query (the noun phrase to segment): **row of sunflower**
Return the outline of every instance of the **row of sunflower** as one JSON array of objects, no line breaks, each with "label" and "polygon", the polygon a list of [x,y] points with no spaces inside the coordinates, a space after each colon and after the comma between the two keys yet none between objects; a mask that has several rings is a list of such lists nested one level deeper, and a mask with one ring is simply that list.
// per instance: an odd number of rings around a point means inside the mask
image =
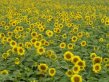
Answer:
[{"label": "row of sunflower", "polygon": [[0,82],[100,82],[104,81],[105,82],[109,82],[108,75],[109,77],[109,16],[108,12],[109,8],[109,0],[102,1],[104,0],[86,0],[85,2],[82,0],[45,0],[1,0],[0,2],[1,6],[0,11]]}]

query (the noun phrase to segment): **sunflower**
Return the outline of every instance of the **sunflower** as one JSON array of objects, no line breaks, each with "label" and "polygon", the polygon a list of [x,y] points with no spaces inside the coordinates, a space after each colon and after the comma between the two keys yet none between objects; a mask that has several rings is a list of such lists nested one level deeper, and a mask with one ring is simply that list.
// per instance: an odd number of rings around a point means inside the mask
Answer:
[{"label": "sunflower", "polygon": [[49,68],[49,75],[53,77],[53,75],[54,77],[56,73],[56,69],[54,68]]},{"label": "sunflower", "polygon": [[69,49],[73,49],[74,48],[74,44],[70,43],[67,45],[68,50]]},{"label": "sunflower", "polygon": [[23,56],[25,53],[25,49],[21,47],[18,47],[17,51],[18,55]]},{"label": "sunflower", "polygon": [[74,74],[71,78],[71,82],[82,82],[82,76],[78,75],[79,74]]},{"label": "sunflower", "polygon": [[71,40],[72,42],[76,42],[78,40],[77,36],[72,36]]},{"label": "sunflower", "polygon": [[81,38],[83,36],[83,32],[79,32],[77,35],[78,38]]},{"label": "sunflower", "polygon": [[7,41],[9,44],[12,40],[12,38],[11,37],[7,37]]},{"label": "sunflower", "polygon": [[19,48],[20,47],[23,47],[25,45],[22,43],[18,43]]},{"label": "sunflower", "polygon": [[109,35],[109,31],[107,34],[106,32],[106,36],[108,39]]},{"label": "sunflower", "polygon": [[42,63],[38,65],[38,70],[43,73],[47,72],[48,68],[48,65],[46,64]]},{"label": "sunflower", "polygon": [[15,29],[18,33],[19,31],[19,26],[16,26]]},{"label": "sunflower", "polygon": [[4,33],[0,33],[0,38],[6,37],[5,36],[5,34]]},{"label": "sunflower", "polygon": [[53,31],[49,30],[48,31],[47,29],[46,34],[48,37],[52,37],[53,35]]},{"label": "sunflower", "polygon": [[103,58],[103,62],[106,63],[108,63],[109,62],[109,58]]},{"label": "sunflower", "polygon": [[64,53],[64,59],[68,61],[72,61],[71,60],[74,55],[71,53],[73,52],[67,51]]},{"label": "sunflower", "polygon": [[3,27],[6,29],[4,30],[9,30],[10,27],[8,26]]},{"label": "sunflower", "polygon": [[96,53],[90,53],[90,58],[92,59],[97,56]]},{"label": "sunflower", "polygon": [[17,65],[21,63],[20,62],[19,58],[15,58],[15,61],[13,62]]},{"label": "sunflower", "polygon": [[86,67],[86,65],[85,61],[81,60],[79,61],[77,61],[76,64],[77,65],[81,67]]},{"label": "sunflower", "polygon": [[50,44],[47,40],[44,44],[45,46],[49,46]]},{"label": "sunflower", "polygon": [[56,27],[55,29],[54,27],[53,31],[56,33],[60,33],[61,31],[61,29],[60,29]]},{"label": "sunflower", "polygon": [[13,40],[11,41],[10,42],[10,46],[12,47],[17,46],[17,42]]},{"label": "sunflower", "polygon": [[46,41],[45,39],[41,39],[40,42],[41,40],[42,45],[45,45]]},{"label": "sunflower", "polygon": [[100,38],[99,41],[99,42],[103,43],[101,42],[104,42],[104,38]]},{"label": "sunflower", "polygon": [[41,45],[42,45],[40,41],[36,41],[34,44],[35,49],[36,48],[41,47]]},{"label": "sunflower", "polygon": [[43,47],[38,47],[37,50],[36,50],[39,55],[41,55],[45,53],[45,48]]},{"label": "sunflower", "polygon": [[41,28],[38,28],[40,32],[44,32],[45,28],[43,27],[39,27]]},{"label": "sunflower", "polygon": [[71,60],[72,63],[75,64],[79,61],[81,60],[80,56],[73,56]]},{"label": "sunflower", "polygon": [[32,38],[31,41],[32,45],[33,44],[37,41],[37,38]]},{"label": "sunflower", "polygon": [[98,63],[97,63],[93,65],[93,70],[95,73],[99,73],[101,70],[101,65]]},{"label": "sunflower", "polygon": [[30,42],[25,42],[25,47],[27,48],[31,48],[32,47],[32,43]]},{"label": "sunflower", "polygon": [[64,38],[67,38],[67,34],[63,34],[62,37],[62,38],[66,39]]},{"label": "sunflower", "polygon": [[9,71],[7,70],[2,70],[0,73],[1,74],[5,75],[9,74]]},{"label": "sunflower", "polygon": [[15,21],[11,23],[12,26],[16,26],[17,24]]},{"label": "sunflower", "polygon": [[99,47],[98,46],[94,46],[93,49],[95,51],[99,50]]},{"label": "sunflower", "polygon": [[19,47],[15,46],[13,48],[12,46],[12,51],[13,53],[17,53],[18,48]]},{"label": "sunflower", "polygon": [[29,81],[31,82],[38,82],[38,80],[34,80],[36,79]]},{"label": "sunflower", "polygon": [[2,26],[3,26],[7,23],[5,21],[1,21],[0,24]]},{"label": "sunflower", "polygon": [[81,66],[80,65],[80,70],[83,71],[85,70],[85,67]]},{"label": "sunflower", "polygon": [[107,43],[106,46],[109,50],[109,43]]},{"label": "sunflower", "polygon": [[50,56],[54,54],[54,51],[52,50],[47,50],[46,52],[46,56],[48,57],[52,57]]},{"label": "sunflower", "polygon": [[57,59],[57,55],[55,54],[53,54],[49,56],[51,60],[52,59],[55,60]]},{"label": "sunflower", "polygon": [[80,66],[76,65],[73,67],[73,73],[78,74],[80,71]]},{"label": "sunflower", "polygon": [[107,26],[109,25],[109,20],[106,20],[105,23],[106,27]]},{"label": "sunflower", "polygon": [[14,35],[16,39],[19,39],[21,36],[22,35],[16,34]]},{"label": "sunflower", "polygon": [[7,42],[7,37],[3,37],[2,40],[3,42]]},{"label": "sunflower", "polygon": [[9,57],[9,53],[3,53],[2,56],[3,59],[7,59]]},{"label": "sunflower", "polygon": [[63,28],[63,24],[59,24],[59,28]]},{"label": "sunflower", "polygon": [[80,46],[86,46],[87,45],[86,41],[82,41],[80,44],[82,45]]},{"label": "sunflower", "polygon": [[37,32],[32,32],[31,35],[31,37],[36,38],[37,36]]},{"label": "sunflower", "polygon": [[78,28],[76,27],[73,28],[73,33],[74,33],[78,32]]},{"label": "sunflower", "polygon": [[20,32],[24,30],[25,29],[21,26],[20,25],[19,30]]},{"label": "sunflower", "polygon": [[92,61],[94,62],[92,63],[102,63],[102,57],[97,56],[95,57],[94,57]]},{"label": "sunflower", "polygon": [[72,70],[67,70],[66,75],[69,77],[71,77],[73,74]]},{"label": "sunflower", "polygon": [[88,32],[86,32],[85,35],[88,39],[90,37],[90,33]]},{"label": "sunflower", "polygon": [[39,40],[43,38],[43,35],[42,34],[38,34],[37,36],[38,40]]},{"label": "sunflower", "polygon": [[109,68],[109,64],[106,64],[105,66],[108,70]]},{"label": "sunflower", "polygon": [[30,23],[30,28],[33,29],[35,25],[32,23],[31,25]]},{"label": "sunflower", "polygon": [[11,54],[12,53],[12,49],[8,49],[7,52],[7,53]]},{"label": "sunflower", "polygon": [[62,49],[66,47],[66,43],[65,42],[61,42],[59,46],[61,47],[59,48],[63,48]]}]

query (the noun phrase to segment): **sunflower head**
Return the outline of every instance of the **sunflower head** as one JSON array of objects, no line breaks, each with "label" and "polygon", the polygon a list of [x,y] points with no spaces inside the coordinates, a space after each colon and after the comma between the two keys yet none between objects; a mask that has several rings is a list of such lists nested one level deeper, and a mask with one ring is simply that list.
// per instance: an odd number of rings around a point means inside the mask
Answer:
[{"label": "sunflower head", "polygon": [[76,65],[73,67],[73,73],[78,74],[80,70],[80,66]]},{"label": "sunflower head", "polygon": [[66,75],[69,77],[71,77],[73,74],[72,70],[67,70]]},{"label": "sunflower head", "polygon": [[82,82],[82,76],[78,75],[79,74],[74,74],[71,78],[71,82]]},{"label": "sunflower head", "polygon": [[93,59],[93,63],[101,63],[102,61],[102,57],[96,56],[98,57],[94,57]]},{"label": "sunflower head", "polygon": [[75,64],[79,61],[81,60],[79,56],[73,56],[71,60],[72,63]]},{"label": "sunflower head", "polygon": [[93,70],[95,73],[99,73],[101,70],[101,65],[97,63],[93,65]]},{"label": "sunflower head", "polygon": [[53,77],[56,73],[56,69],[54,68],[50,68],[49,71],[49,75]]},{"label": "sunflower head", "polygon": [[72,52],[68,51],[67,50],[64,54],[64,59],[67,61],[71,61],[71,60],[73,56]]},{"label": "sunflower head", "polygon": [[38,65],[38,70],[43,73],[47,72],[48,68],[48,65],[46,64],[42,63]]}]

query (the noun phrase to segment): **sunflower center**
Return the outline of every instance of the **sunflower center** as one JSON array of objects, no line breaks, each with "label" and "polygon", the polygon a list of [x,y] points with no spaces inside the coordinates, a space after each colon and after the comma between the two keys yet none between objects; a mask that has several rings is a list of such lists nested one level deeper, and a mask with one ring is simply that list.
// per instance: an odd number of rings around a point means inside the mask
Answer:
[{"label": "sunflower center", "polygon": [[44,70],[47,68],[45,66],[41,66],[41,69]]},{"label": "sunflower center", "polygon": [[72,57],[70,56],[72,55],[68,54],[67,53],[66,58],[70,59]]},{"label": "sunflower center", "polygon": [[79,77],[74,77],[74,82],[80,82],[80,81]]}]

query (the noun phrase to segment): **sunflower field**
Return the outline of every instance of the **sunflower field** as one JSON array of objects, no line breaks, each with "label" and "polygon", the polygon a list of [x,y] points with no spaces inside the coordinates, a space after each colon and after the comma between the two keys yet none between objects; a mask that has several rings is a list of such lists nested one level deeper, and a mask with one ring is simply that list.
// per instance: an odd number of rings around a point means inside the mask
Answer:
[{"label": "sunflower field", "polygon": [[109,82],[109,0],[0,0],[0,82]]}]

